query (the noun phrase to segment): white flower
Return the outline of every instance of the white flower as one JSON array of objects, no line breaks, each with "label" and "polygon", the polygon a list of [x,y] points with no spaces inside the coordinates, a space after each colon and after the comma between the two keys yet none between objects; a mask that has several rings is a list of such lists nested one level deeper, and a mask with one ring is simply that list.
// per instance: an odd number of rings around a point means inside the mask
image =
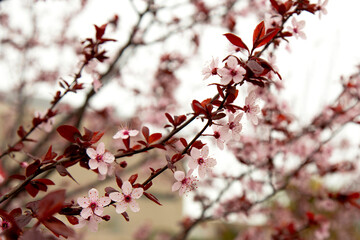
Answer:
[{"label": "white flower", "polygon": [[108,171],[108,164],[114,162],[115,158],[111,153],[107,152],[105,152],[105,146],[103,142],[100,142],[95,151],[93,148],[87,148],[86,152],[90,159],[88,164],[89,164],[90,169],[98,169],[99,173],[102,175],[106,175]]},{"label": "white flower", "polygon": [[206,174],[211,172],[213,167],[216,165],[216,160],[213,158],[208,157],[209,151],[209,150],[208,146],[204,146],[201,150],[194,148],[192,148],[191,153],[191,158],[192,158],[189,162],[189,168],[192,169],[196,169],[199,165],[198,171],[200,178],[204,178]]},{"label": "white flower", "polygon": [[223,131],[227,131],[231,133],[233,139],[238,140],[240,139],[240,133],[242,129],[242,125],[240,122],[242,118],[243,114],[244,113],[240,113],[236,115],[230,112],[228,114],[228,120],[227,124],[222,127]]},{"label": "white flower", "polygon": [[213,129],[214,132],[212,136],[216,139],[217,146],[218,146],[221,151],[222,149],[223,151],[225,142],[229,139],[229,132],[225,129],[220,126],[213,125],[212,129]]},{"label": "white flower", "polygon": [[305,21],[300,21],[298,22],[293,16],[292,21],[292,27],[289,26],[287,27],[289,31],[291,31],[296,38],[297,39],[299,37],[303,39],[306,39],[306,36],[304,32],[302,31],[301,31],[305,26]]},{"label": "white flower", "polygon": [[127,181],[123,183],[122,188],[122,193],[118,192],[113,192],[109,194],[109,197],[114,201],[119,203],[116,206],[116,212],[120,214],[121,213],[125,212],[128,206],[129,206],[132,211],[137,213],[140,209],[140,208],[138,204],[135,200],[135,199],[139,199],[142,195],[143,193],[143,189],[141,188],[137,188],[133,189],[131,183]]},{"label": "white flower", "polygon": [[130,137],[136,136],[139,132],[140,131],[135,130],[121,129],[123,130],[119,130],[113,137],[113,139],[120,139],[118,138],[126,139]]},{"label": "white flower", "polygon": [[218,72],[221,76],[221,84],[225,85],[229,84],[233,79],[234,83],[238,83],[242,81],[243,79],[243,75],[247,72],[238,64],[238,60],[234,56],[230,56],[227,60],[226,65],[225,67],[218,70]]},{"label": "white flower", "polygon": [[260,113],[260,107],[257,105],[255,105],[256,97],[255,91],[254,90],[249,93],[249,95],[245,98],[245,102],[244,111],[248,119],[255,125],[259,124],[258,123],[258,121],[257,114]]},{"label": "white flower", "polygon": [[94,188],[92,188],[88,193],[88,197],[79,197],[77,200],[78,204],[83,208],[80,214],[81,218],[87,219],[92,216],[94,215],[99,216],[101,216],[104,210],[104,208],[102,207],[109,205],[111,201],[109,197],[103,197],[99,198],[99,192]]},{"label": "white flower", "polygon": [[185,173],[182,171],[177,171],[174,173],[174,177],[177,181],[172,186],[172,190],[173,192],[179,190],[179,196],[182,196],[185,192],[189,192],[195,189],[196,187],[196,182],[198,181],[195,177],[191,176],[193,169],[190,169],[185,177]]},{"label": "white flower", "polygon": [[215,59],[213,58],[209,66],[205,66],[202,71],[203,76],[204,74],[204,79],[202,80],[205,80],[211,76],[213,75],[217,75],[218,66],[219,60],[218,58]]}]

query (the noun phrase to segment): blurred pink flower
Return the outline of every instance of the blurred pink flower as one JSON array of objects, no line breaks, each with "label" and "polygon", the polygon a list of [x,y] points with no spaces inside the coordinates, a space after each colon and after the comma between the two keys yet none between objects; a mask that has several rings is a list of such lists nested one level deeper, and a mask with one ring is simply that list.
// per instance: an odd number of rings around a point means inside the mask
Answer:
[{"label": "blurred pink flower", "polygon": [[224,68],[218,69],[218,72],[221,76],[221,84],[225,85],[229,84],[233,79],[234,83],[238,83],[242,81],[243,80],[243,76],[246,72],[238,63],[237,57],[231,56],[227,59],[226,65]]},{"label": "blurred pink flower", "polygon": [[142,195],[143,193],[143,189],[141,188],[137,188],[133,189],[131,183],[127,181],[123,183],[122,188],[122,193],[118,192],[113,192],[109,194],[109,197],[114,201],[119,203],[116,206],[116,212],[120,214],[121,213],[125,212],[128,206],[129,206],[132,211],[137,213],[140,209],[140,208],[138,204],[135,200],[135,199],[139,199]]},{"label": "blurred pink flower", "polygon": [[260,109],[258,105],[255,104],[256,98],[256,94],[254,90],[249,93],[249,94],[245,99],[244,113],[245,112],[247,118],[255,125],[259,124],[258,123],[258,121],[257,114],[260,113]]},{"label": "blurred pink flower", "polygon": [[242,129],[242,125],[240,122],[242,118],[243,114],[244,113],[240,113],[236,115],[230,112],[228,114],[228,121],[222,128],[223,130],[231,133],[233,139],[235,140],[239,140],[240,138],[240,133]]},{"label": "blurred pink flower", "polygon": [[179,196],[182,196],[184,193],[189,192],[195,189],[196,187],[196,182],[198,181],[195,176],[194,178],[192,175],[193,171],[193,169],[190,169],[185,177],[185,173],[182,171],[177,171],[174,173],[174,177],[177,181],[172,186],[172,190],[173,192],[179,190]]},{"label": "blurred pink flower", "polygon": [[216,165],[216,160],[213,158],[208,157],[209,152],[209,148],[208,146],[204,146],[201,150],[194,148],[192,148],[191,153],[191,159],[189,162],[189,168],[191,169],[195,169],[199,166],[198,171],[200,178],[204,178],[206,174],[211,172],[213,167]]},{"label": "blurred pink flower", "polygon": [[299,37],[303,39],[306,39],[306,35],[305,34],[302,30],[303,29],[305,25],[305,21],[302,20],[298,22],[293,16],[292,21],[292,27],[288,26],[287,29],[292,32],[296,39]]},{"label": "blurred pink flower", "polygon": [[218,58],[215,59],[213,58],[209,65],[204,67],[202,71],[203,76],[204,74],[204,79],[202,80],[205,80],[209,78],[209,77],[213,75],[217,75],[218,66],[219,60]]},{"label": "blurred pink flower", "polygon": [[120,139],[118,138],[126,139],[130,137],[136,136],[139,132],[140,131],[135,130],[121,129],[123,130],[119,130],[113,137],[113,139]]},{"label": "blurred pink flower", "polygon": [[225,142],[229,139],[229,133],[227,129],[222,128],[222,126],[219,126],[213,125],[212,130],[213,128],[214,134],[212,136],[216,139],[216,143],[220,150],[223,150]]}]

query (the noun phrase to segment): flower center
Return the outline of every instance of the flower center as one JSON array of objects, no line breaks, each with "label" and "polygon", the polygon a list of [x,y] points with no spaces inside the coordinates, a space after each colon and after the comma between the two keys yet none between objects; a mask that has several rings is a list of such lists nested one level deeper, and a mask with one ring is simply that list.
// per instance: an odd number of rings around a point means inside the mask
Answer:
[{"label": "flower center", "polygon": [[90,208],[94,211],[97,206],[97,203],[96,202],[92,202],[90,205]]},{"label": "flower center", "polygon": [[124,135],[129,136],[129,131],[128,130],[124,130],[123,133]]},{"label": "flower center", "polygon": [[235,128],[235,123],[234,122],[230,122],[229,125],[229,129],[231,129]]},{"label": "flower center", "polygon": [[213,68],[211,72],[212,75],[217,75],[217,68]]},{"label": "flower center", "polygon": [[232,76],[236,76],[238,72],[234,69],[233,68],[230,72],[230,73]]},{"label": "flower center", "polygon": [[249,113],[250,111],[250,107],[251,106],[248,105],[244,106],[244,111],[245,113]]},{"label": "flower center", "polygon": [[220,133],[217,131],[215,131],[213,136],[217,139],[221,138],[220,137]]},{"label": "flower center", "polygon": [[103,157],[102,155],[97,154],[96,159],[98,162],[102,161]]},{"label": "flower center", "polygon": [[124,201],[127,203],[131,202],[131,198],[132,199],[130,195],[125,195],[124,197]]},{"label": "flower center", "polygon": [[205,162],[204,159],[205,158],[200,157],[200,159],[199,157],[197,161],[199,165],[203,164]]}]

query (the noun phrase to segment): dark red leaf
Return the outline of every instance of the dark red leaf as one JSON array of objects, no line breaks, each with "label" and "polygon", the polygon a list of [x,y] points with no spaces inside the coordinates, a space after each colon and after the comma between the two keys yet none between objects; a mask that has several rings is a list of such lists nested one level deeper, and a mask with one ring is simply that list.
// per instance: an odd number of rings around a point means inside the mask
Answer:
[{"label": "dark red leaf", "polygon": [[148,142],[149,134],[149,127],[148,129],[145,125],[142,129],[142,133],[147,142]]},{"label": "dark red leaf", "polygon": [[279,11],[279,6],[276,0],[270,0],[270,1],[272,5],[275,9],[278,13]]},{"label": "dark red leaf", "polygon": [[165,114],[165,115],[170,123],[173,125],[175,125],[174,122],[174,120],[170,114],[166,113]]},{"label": "dark red leaf", "polygon": [[30,196],[34,197],[38,194],[39,190],[38,188],[34,187],[34,186],[31,182],[25,186],[25,190],[29,193]]},{"label": "dark red leaf", "polygon": [[153,195],[149,193],[144,192],[144,195],[149,199],[159,205],[162,206],[162,205],[157,198]]},{"label": "dark red leaf", "polygon": [[166,147],[162,144],[155,144],[150,146],[157,148],[164,150],[166,150]]},{"label": "dark red leaf", "polygon": [[20,126],[17,132],[17,133],[20,138],[24,138],[27,132],[24,130],[23,126]]},{"label": "dark red leaf", "polygon": [[70,236],[74,235],[74,231],[70,228],[66,226],[63,222],[58,219],[54,217],[49,217],[49,218],[43,221],[42,220],[43,225],[49,229],[53,234],[57,236],[57,237],[62,236],[66,238],[70,237]]},{"label": "dark red leaf", "polygon": [[22,181],[26,179],[26,176],[18,174],[14,174],[14,175],[9,176],[9,178],[18,179],[18,180],[22,180]]},{"label": "dark red leaf", "polygon": [[42,183],[46,185],[55,185],[55,184],[52,180],[48,179],[36,179],[32,181],[34,182],[38,182]]},{"label": "dark red leaf", "polygon": [[77,138],[81,137],[81,134],[78,129],[72,126],[68,125],[62,125],[57,128],[58,133],[64,138],[70,142],[75,143]]},{"label": "dark red leaf", "polygon": [[121,177],[116,174],[116,182],[120,189],[122,188],[123,182],[121,178],[119,178]]},{"label": "dark red leaf", "polygon": [[253,49],[257,48],[255,47],[257,46],[255,46],[259,39],[263,37],[265,34],[265,26],[264,21],[263,21],[259,23],[256,27],[253,33]]},{"label": "dark red leaf", "polygon": [[127,212],[122,212],[124,213],[121,213],[125,220],[128,221],[130,220],[128,215]]},{"label": "dark red leaf", "polygon": [[159,140],[160,138],[161,140],[162,134],[160,133],[156,133],[152,134],[149,136],[148,143],[151,144]]},{"label": "dark red leaf", "polygon": [[277,34],[281,29],[279,28],[272,28],[267,31],[266,35],[257,40],[256,47],[254,44],[254,48],[257,48],[262,46],[266,44],[272,40]]},{"label": "dark red leaf", "polygon": [[40,166],[41,165],[39,160],[37,160],[35,161],[27,167],[25,172],[26,176],[27,177],[28,177],[34,173]]},{"label": "dark red leaf", "polygon": [[17,143],[12,147],[11,146],[9,150],[12,152],[16,151],[15,152],[19,151],[23,149],[24,145],[22,141],[21,141]]},{"label": "dark red leaf", "polygon": [[182,138],[180,138],[180,142],[182,143],[184,147],[187,147],[188,143],[187,143],[186,139]]},{"label": "dark red leaf", "polygon": [[103,24],[103,25],[99,27],[96,25],[94,25],[94,26],[96,30],[96,39],[98,40],[102,39],[103,34],[104,35],[106,28],[107,24]]},{"label": "dark red leaf", "polygon": [[241,38],[231,33],[227,33],[223,35],[234,45],[239,47],[243,49],[246,49],[249,53],[249,50],[245,43],[243,42]]},{"label": "dark red leaf", "polygon": [[77,225],[79,222],[78,218],[74,216],[68,215],[66,215],[66,217],[70,224],[75,225]]},{"label": "dark red leaf", "polygon": [[131,176],[130,177],[128,180],[131,184],[134,184],[137,178],[138,178],[138,174],[134,174]]},{"label": "dark red leaf", "polygon": [[196,149],[200,149],[205,145],[207,145],[201,142],[203,141],[199,140],[198,140],[194,142],[192,146],[193,147],[198,148]]},{"label": "dark red leaf", "polygon": [[58,173],[62,176],[69,176],[74,182],[78,183],[74,178],[67,170],[63,165],[59,164],[57,166],[56,164],[56,169]]},{"label": "dark red leaf", "polygon": [[152,185],[152,181],[151,181],[143,187],[144,191],[148,190]]},{"label": "dark red leaf", "polygon": [[39,209],[37,213],[37,217],[39,221],[42,221],[57,213],[61,210],[64,205],[65,197],[65,190],[60,190],[49,193],[44,198],[39,201]]}]

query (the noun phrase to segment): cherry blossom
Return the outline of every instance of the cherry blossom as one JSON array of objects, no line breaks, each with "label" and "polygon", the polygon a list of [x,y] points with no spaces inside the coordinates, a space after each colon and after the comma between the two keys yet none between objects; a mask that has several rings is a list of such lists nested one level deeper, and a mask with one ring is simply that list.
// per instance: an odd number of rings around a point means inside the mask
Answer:
[{"label": "cherry blossom", "polygon": [[221,84],[225,85],[229,84],[233,79],[234,83],[238,83],[242,81],[243,80],[243,76],[246,72],[238,63],[237,57],[231,56],[227,59],[226,65],[224,68],[218,69],[218,72],[221,76]]},{"label": "cherry blossom", "polygon": [[256,94],[254,90],[253,89],[245,99],[245,104],[244,108],[243,108],[247,118],[255,125],[259,124],[258,123],[258,120],[257,115],[260,111],[260,110],[259,106],[255,104],[256,98]]},{"label": "cherry blossom", "polygon": [[239,140],[240,138],[240,133],[242,129],[242,125],[240,122],[242,118],[243,114],[244,113],[240,113],[236,115],[230,112],[228,114],[228,121],[222,128],[223,130],[231,133],[234,140]]},{"label": "cherry blossom", "polygon": [[104,196],[104,197],[99,198],[99,191],[94,188],[92,188],[88,193],[88,197],[79,197],[77,200],[78,204],[83,208],[80,214],[80,215],[83,219],[87,219],[92,216],[101,216],[104,210],[104,208],[102,207],[109,205],[111,201],[109,197]]},{"label": "cherry blossom", "polygon": [[209,78],[209,77],[213,75],[217,75],[218,66],[219,60],[218,58],[214,59],[214,57],[210,63],[210,65],[204,67],[202,71],[202,73],[204,76],[203,80],[205,80]]},{"label": "cherry blossom", "polygon": [[179,190],[179,196],[181,196],[185,193],[189,192],[195,189],[196,187],[197,180],[196,177],[192,176],[193,170],[194,169],[190,169],[185,177],[185,173],[182,171],[177,171],[174,173],[174,177],[177,181],[172,186],[172,190],[173,192]]},{"label": "cherry blossom", "polygon": [[109,194],[109,197],[114,201],[119,203],[116,206],[116,212],[120,214],[121,213],[125,212],[128,206],[129,206],[132,211],[137,213],[140,209],[140,208],[138,204],[135,200],[135,199],[139,199],[142,195],[143,193],[143,189],[141,188],[137,188],[133,189],[131,183],[127,181],[123,183],[122,188],[122,193],[118,192],[113,192]]},{"label": "cherry blossom", "polygon": [[222,128],[222,126],[213,125],[212,129],[213,129],[214,132],[212,136],[216,139],[216,143],[219,148],[219,149],[223,150],[224,149],[224,145],[226,141],[229,137],[229,133],[227,129]]},{"label": "cherry blossom", "polygon": [[321,4],[321,0],[318,0],[317,8],[319,11],[319,18],[321,19],[322,14],[325,15],[327,14],[327,10],[326,7],[328,3],[328,0],[326,0],[322,3]]},{"label": "cherry blossom", "polygon": [[122,129],[123,130],[119,130],[113,137],[113,139],[120,139],[118,138],[126,139],[130,137],[132,137],[136,136],[139,132],[138,130],[134,130]]},{"label": "cherry blossom", "polygon": [[200,178],[204,178],[206,174],[211,172],[213,167],[216,165],[216,160],[213,158],[208,157],[209,152],[209,148],[208,146],[204,146],[201,150],[194,148],[192,148],[191,153],[191,159],[189,162],[189,168],[192,169],[196,169],[199,165],[198,171]]},{"label": "cherry blossom", "polygon": [[98,216],[94,215],[93,215],[86,219],[85,219],[80,216],[78,220],[79,220],[79,222],[76,226],[75,224],[75,228],[81,228],[87,225],[91,232],[95,232],[98,231],[98,225],[102,220],[102,218]]},{"label": "cherry blossom", "polygon": [[11,225],[10,222],[9,223],[6,219],[5,221],[1,216],[0,218],[0,232],[1,234],[4,230],[5,231],[10,228]]},{"label": "cherry blossom", "polygon": [[302,20],[298,22],[295,18],[292,18],[292,27],[289,26],[287,27],[289,31],[291,31],[296,38],[297,40],[299,36],[301,39],[306,39],[306,36],[304,32],[302,31],[300,31],[304,28],[305,24],[305,21]]},{"label": "cherry blossom", "polygon": [[103,142],[99,143],[95,151],[93,148],[87,148],[86,152],[89,157],[90,157],[89,164],[90,169],[98,169],[99,173],[102,175],[106,175],[108,171],[108,163],[110,163],[114,162],[114,157],[111,153],[107,152],[105,152],[105,145]]}]

